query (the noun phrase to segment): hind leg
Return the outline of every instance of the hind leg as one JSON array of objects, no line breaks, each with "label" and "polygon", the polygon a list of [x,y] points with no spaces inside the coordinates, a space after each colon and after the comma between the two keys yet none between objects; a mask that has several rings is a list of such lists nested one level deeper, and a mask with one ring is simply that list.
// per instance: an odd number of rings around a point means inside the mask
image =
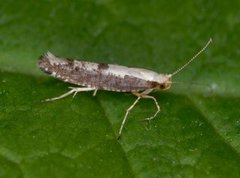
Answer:
[{"label": "hind leg", "polygon": [[56,100],[61,99],[70,95],[71,95],[72,93],[74,98],[75,96],[78,92],[89,91],[95,90],[96,92],[96,88],[81,87],[69,87],[71,90],[57,97],[52,98],[44,100],[45,101],[52,101]]}]

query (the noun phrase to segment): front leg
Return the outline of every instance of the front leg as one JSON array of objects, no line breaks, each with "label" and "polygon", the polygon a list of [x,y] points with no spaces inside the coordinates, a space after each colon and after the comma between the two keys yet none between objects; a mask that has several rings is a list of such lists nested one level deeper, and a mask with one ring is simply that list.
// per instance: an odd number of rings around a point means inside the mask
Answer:
[{"label": "front leg", "polygon": [[137,98],[131,106],[127,109],[123,120],[120,127],[118,134],[118,139],[120,139],[123,128],[127,119],[127,117],[129,113],[138,102],[141,98],[139,95]]},{"label": "front leg", "polygon": [[148,95],[148,92],[146,95],[143,91],[143,93],[138,94],[140,93],[133,93],[134,95],[139,96],[143,98],[145,98],[152,99],[154,102],[156,106],[157,110],[153,116],[143,119],[148,121],[154,119],[160,111],[160,107],[155,97]]},{"label": "front leg", "polygon": [[[131,93],[134,94],[136,97],[137,95],[137,98],[131,106],[127,109],[123,120],[120,127],[118,134],[118,138],[119,140],[122,133],[122,131],[127,119],[127,117],[129,113],[139,101],[142,98],[149,98],[153,99],[154,98],[155,100],[155,102],[157,106],[158,110],[153,117],[155,117],[160,110],[160,108],[158,104],[157,103],[156,99],[153,97],[151,98],[152,97],[147,95],[151,92],[152,92],[152,89],[147,89],[149,90],[146,90],[140,93],[134,92]],[[153,119],[152,117],[151,119]]]}]

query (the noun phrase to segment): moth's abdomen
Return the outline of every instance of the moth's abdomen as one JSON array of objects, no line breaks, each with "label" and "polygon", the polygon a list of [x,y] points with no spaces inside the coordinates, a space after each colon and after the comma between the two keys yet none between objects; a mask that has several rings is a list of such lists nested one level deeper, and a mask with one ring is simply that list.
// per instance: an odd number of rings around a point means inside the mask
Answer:
[{"label": "moth's abdomen", "polygon": [[153,87],[153,82],[137,78],[132,76],[126,75],[121,76],[109,71],[109,68],[113,65],[104,64],[100,64],[83,61],[71,60],[67,59],[59,58],[49,53],[45,55],[40,57],[39,64],[40,69],[46,73],[50,75],[63,81],[82,86],[92,87],[93,88],[114,91],[126,92],[146,90]]}]

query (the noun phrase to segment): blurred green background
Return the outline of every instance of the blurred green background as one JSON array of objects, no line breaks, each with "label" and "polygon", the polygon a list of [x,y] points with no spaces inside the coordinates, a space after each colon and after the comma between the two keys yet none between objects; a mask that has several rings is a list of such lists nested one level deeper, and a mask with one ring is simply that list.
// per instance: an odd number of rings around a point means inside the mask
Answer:
[{"label": "blurred green background", "polygon": [[[239,38],[240,26],[240,1],[210,1],[198,0],[194,1],[134,0],[95,0],[61,1],[52,0],[26,1],[0,0],[0,177],[8,178],[17,177],[35,178],[40,177],[52,178],[71,177],[134,177],[141,178],[164,177],[240,177],[240,84],[240,58]],[[126,109],[136,98],[130,94],[99,91],[96,97],[92,97],[92,92],[80,93],[74,99],[70,97],[52,103],[42,103],[41,100],[59,95],[67,91],[70,85],[43,74],[37,67],[37,58],[48,50],[59,56],[152,69],[160,73],[171,73],[187,61],[212,37],[213,41],[209,48],[188,67],[173,79],[177,83],[168,91],[151,93],[161,103],[161,113],[149,124],[140,120],[154,113],[155,107],[151,100],[143,100],[132,110],[120,141],[116,141],[116,135]]]}]

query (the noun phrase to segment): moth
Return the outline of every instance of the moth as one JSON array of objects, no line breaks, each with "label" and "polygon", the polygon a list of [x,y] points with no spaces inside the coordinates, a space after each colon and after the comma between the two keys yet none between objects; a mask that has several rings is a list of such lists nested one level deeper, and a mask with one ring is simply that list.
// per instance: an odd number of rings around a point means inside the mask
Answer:
[{"label": "moth", "polygon": [[89,91],[93,91],[93,96],[95,96],[98,90],[104,90],[118,92],[129,92],[137,97],[131,106],[127,109],[118,132],[118,138],[120,138],[129,113],[139,101],[142,98],[151,99],[155,104],[157,109],[155,113],[150,117],[149,117],[144,120],[151,120],[155,118],[160,111],[160,107],[155,97],[148,95],[154,90],[166,90],[170,88],[172,83],[172,77],[177,74],[181,71],[187,66],[198,56],[205,50],[212,41],[211,37],[206,45],[187,62],[181,67],[174,72],[170,74],[160,74],[156,72],[142,68],[135,68],[112,64],[98,63],[90,62],[59,57],[55,56],[49,52],[39,58],[38,64],[40,69],[44,72],[56,78],[75,85],[77,85],[80,87],[69,87],[71,90],[59,96],[49,99],[44,100],[47,101],[52,101],[60,99],[73,94],[73,98],[78,92]]}]

